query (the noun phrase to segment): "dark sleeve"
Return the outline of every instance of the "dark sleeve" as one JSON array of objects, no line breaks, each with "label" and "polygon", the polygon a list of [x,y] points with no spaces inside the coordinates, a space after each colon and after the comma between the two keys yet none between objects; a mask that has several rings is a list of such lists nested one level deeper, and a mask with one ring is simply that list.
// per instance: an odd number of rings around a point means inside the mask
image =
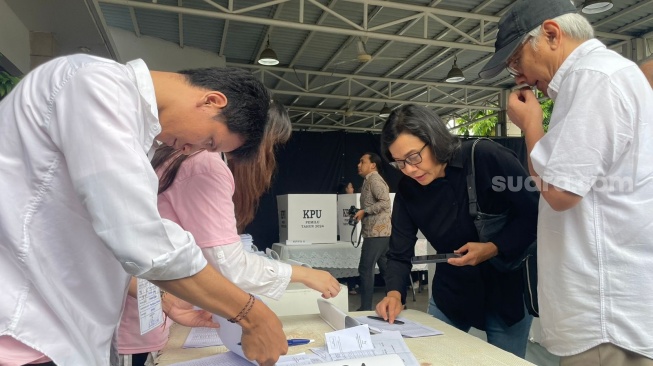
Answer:
[{"label": "dark sleeve", "polygon": [[498,246],[499,256],[507,260],[517,259],[536,238],[539,194],[526,170],[521,164],[514,152],[496,143],[488,141],[482,141],[477,144],[475,155],[476,167],[476,180],[478,199],[482,212],[498,214],[510,210],[510,220],[506,225],[491,241]]},{"label": "dark sleeve", "polygon": [[400,292],[402,296],[402,302],[405,302],[408,281],[408,277],[412,268],[411,258],[414,256],[414,248],[417,238],[417,227],[410,217],[404,200],[400,191],[395,197],[392,215],[392,230],[389,247],[387,254],[387,272],[385,276],[386,291],[391,291],[395,290]]}]

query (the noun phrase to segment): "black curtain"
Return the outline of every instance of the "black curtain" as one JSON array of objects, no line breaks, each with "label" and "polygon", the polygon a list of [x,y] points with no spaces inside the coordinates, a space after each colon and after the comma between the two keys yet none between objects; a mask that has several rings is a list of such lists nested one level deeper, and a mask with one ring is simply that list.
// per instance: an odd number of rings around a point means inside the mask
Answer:
[{"label": "black curtain", "polygon": [[[383,157],[380,150],[380,135],[368,133],[328,132],[310,132],[298,131],[293,133],[291,138],[283,147],[279,148],[276,155],[278,166],[271,189],[261,198],[258,210],[252,223],[244,230],[253,236],[256,245],[261,251],[279,240],[276,196],[287,194],[338,194],[338,186],[351,181],[358,193],[364,179],[357,174],[357,165],[361,156],[367,152],[374,152]],[[526,168],[526,147],[523,138],[493,138],[493,140],[514,151]],[[381,173],[388,184],[391,192],[396,192],[397,183],[403,174],[384,161]]]}]

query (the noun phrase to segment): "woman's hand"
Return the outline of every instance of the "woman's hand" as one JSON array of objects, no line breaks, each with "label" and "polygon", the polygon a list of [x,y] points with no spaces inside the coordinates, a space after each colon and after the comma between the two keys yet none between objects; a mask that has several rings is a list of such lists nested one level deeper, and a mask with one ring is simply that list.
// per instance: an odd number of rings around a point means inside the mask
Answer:
[{"label": "woman's hand", "polygon": [[318,270],[302,266],[292,266],[292,271],[291,282],[300,282],[309,287],[321,293],[324,299],[328,299],[337,296],[340,291],[340,283],[328,271]]},{"label": "woman's hand", "polygon": [[219,328],[219,324],[213,322],[211,313],[204,310],[195,310],[193,305],[183,300],[176,297],[170,293],[164,293],[162,300],[162,307],[167,316],[177,323],[190,327],[204,327]]},{"label": "woman's hand", "polygon": [[396,318],[403,309],[403,305],[401,301],[401,294],[397,291],[389,291],[385,297],[376,305],[376,311],[379,316],[386,320],[391,324],[393,324]]},{"label": "woman's hand", "polygon": [[452,265],[459,266],[471,265],[474,266],[479,264],[497,255],[498,253],[498,248],[494,243],[490,242],[485,243],[473,242],[469,242],[453,252],[461,254],[463,255],[458,258],[450,258],[447,262]]}]

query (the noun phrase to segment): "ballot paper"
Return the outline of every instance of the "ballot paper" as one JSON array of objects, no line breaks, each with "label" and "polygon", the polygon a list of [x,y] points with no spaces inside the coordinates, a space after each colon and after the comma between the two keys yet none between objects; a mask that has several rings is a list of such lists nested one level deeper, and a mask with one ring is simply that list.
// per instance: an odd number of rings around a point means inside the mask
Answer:
[{"label": "ballot paper", "polygon": [[204,327],[195,327],[190,330],[188,337],[182,347],[183,348],[199,348],[224,345],[218,334],[218,329],[214,328]]},{"label": "ballot paper", "polygon": [[233,352],[228,352],[208,357],[177,363],[171,364],[171,366],[213,366],[217,365],[224,366],[248,366],[252,365],[252,363],[238,355]]},{"label": "ballot paper", "polygon": [[366,325],[362,325],[354,327],[330,332],[325,334],[326,343],[329,354],[339,353],[343,353],[359,351],[373,350],[372,342],[369,331],[369,327]]},{"label": "ballot paper", "polygon": [[440,335],[444,334],[441,331],[428,327],[420,323],[401,317],[395,318],[401,321],[405,324],[391,324],[385,321],[372,319],[365,316],[361,316],[353,318],[361,324],[367,324],[372,328],[378,329],[384,332],[389,331],[399,331],[403,337],[410,338],[423,337]]},{"label": "ballot paper", "polygon": [[[410,350],[399,332],[395,331],[385,331],[381,333],[372,335],[371,338],[373,346],[372,350],[355,351],[342,353],[329,353],[326,347],[311,348],[311,351],[325,361],[332,361],[355,360],[366,357],[395,354],[400,357],[403,363],[399,363],[396,365],[415,366],[420,366],[417,360]],[[357,362],[352,364],[357,365]],[[366,365],[370,365],[368,362]]]},{"label": "ballot paper", "polygon": [[[402,366],[403,364],[401,359],[397,354],[393,354],[386,355],[365,357],[354,359],[327,362],[319,363],[316,365],[325,366],[356,366],[360,365],[377,366]],[[277,366],[305,365],[309,365],[308,363],[300,364],[281,364],[277,363]]]},{"label": "ballot paper", "polygon": [[[355,360],[327,361],[321,362],[320,359],[312,355],[299,355],[281,356],[275,366],[290,366],[309,365],[332,366],[356,366],[364,364],[370,366],[403,366],[402,360],[397,354],[389,354],[391,355],[374,356],[359,358]],[[199,359],[172,364],[171,366],[213,366],[217,365],[224,366],[249,366],[251,363],[232,352],[225,353]]]},{"label": "ballot paper", "polygon": [[248,360],[245,356],[240,344],[242,336],[242,327],[236,323],[231,323],[224,318],[217,315],[213,314],[213,322],[219,323],[218,334],[224,345],[232,352],[239,356],[245,361],[244,365],[251,365],[256,363]]}]

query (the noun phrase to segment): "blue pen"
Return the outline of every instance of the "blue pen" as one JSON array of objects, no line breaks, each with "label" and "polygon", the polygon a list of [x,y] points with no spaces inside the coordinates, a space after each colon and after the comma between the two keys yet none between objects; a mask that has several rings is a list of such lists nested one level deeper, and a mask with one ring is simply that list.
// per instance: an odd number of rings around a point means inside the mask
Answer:
[{"label": "blue pen", "polygon": [[293,346],[309,344],[315,341],[312,339],[288,339],[288,346]]},{"label": "blue pen", "polygon": [[[313,339],[289,339],[287,340],[288,346],[294,346],[303,345],[311,343],[315,342],[314,341]],[[241,342],[238,342],[238,345],[241,345]]]}]

